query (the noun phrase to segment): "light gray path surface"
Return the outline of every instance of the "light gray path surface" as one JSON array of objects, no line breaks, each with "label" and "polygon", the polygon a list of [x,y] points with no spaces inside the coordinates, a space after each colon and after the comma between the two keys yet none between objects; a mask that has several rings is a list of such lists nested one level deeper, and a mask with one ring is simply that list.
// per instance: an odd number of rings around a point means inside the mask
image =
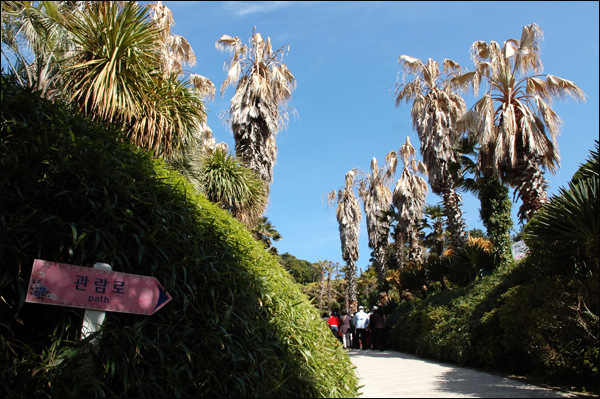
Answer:
[{"label": "light gray path surface", "polygon": [[512,379],[450,364],[423,359],[416,356],[395,351],[355,350],[349,350],[350,357],[353,363],[357,368],[356,373],[364,387],[360,390],[362,398],[456,398],[460,397],[483,398],[568,398],[572,395],[528,384]]}]

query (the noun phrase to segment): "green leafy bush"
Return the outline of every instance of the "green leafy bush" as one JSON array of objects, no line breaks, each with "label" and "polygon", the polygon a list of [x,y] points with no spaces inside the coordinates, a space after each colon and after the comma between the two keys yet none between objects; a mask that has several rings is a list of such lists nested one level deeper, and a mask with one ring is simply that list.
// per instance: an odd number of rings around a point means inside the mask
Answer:
[{"label": "green leafy bush", "polygon": [[555,385],[598,392],[599,338],[599,323],[598,284],[592,281],[579,279],[576,272],[559,274],[550,271],[565,271],[564,267],[546,265],[566,260],[567,245],[546,246],[544,269],[536,263],[532,255],[520,262],[501,265],[490,275],[467,286],[443,292],[429,293],[425,299],[404,302],[387,320],[391,328],[389,338],[391,348],[445,361],[451,361],[464,365],[535,377]]},{"label": "green leafy bush", "polygon": [[[272,397],[295,396],[318,397],[356,396],[358,382],[348,357],[293,280],[235,219],[194,191],[178,174],[165,168],[161,162],[123,142],[117,131],[104,130],[65,106],[40,99],[36,93],[21,89],[2,75],[1,197],[2,320],[1,324],[2,352],[1,381],[2,397],[81,397],[102,396],[125,397]],[[151,317],[108,312],[102,333],[80,340],[83,310],[23,303],[32,266],[34,258],[86,266],[99,262],[111,263],[113,270],[156,277],[174,299]],[[100,338],[98,349],[90,351],[90,338]]]}]

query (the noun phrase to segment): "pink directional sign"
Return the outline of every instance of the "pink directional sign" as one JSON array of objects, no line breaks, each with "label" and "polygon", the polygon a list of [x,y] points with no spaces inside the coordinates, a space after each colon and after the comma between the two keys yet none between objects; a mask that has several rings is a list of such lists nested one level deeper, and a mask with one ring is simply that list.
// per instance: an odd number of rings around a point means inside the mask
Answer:
[{"label": "pink directional sign", "polygon": [[130,313],[145,315],[151,315],[160,309],[172,299],[156,278],[110,271],[105,271],[93,268],[63,264],[35,259],[25,302],[82,308],[94,310]]}]

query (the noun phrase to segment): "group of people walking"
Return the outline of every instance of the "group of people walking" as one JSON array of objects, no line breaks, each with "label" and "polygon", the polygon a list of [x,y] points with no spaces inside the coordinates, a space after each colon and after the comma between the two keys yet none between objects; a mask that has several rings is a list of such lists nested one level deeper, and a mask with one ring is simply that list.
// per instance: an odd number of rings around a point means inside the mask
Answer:
[{"label": "group of people walking", "polygon": [[364,306],[359,306],[356,314],[348,313],[346,309],[342,310],[340,316],[337,310],[323,314],[323,320],[327,322],[334,336],[342,342],[344,349],[378,349],[384,352],[386,344],[386,339],[385,335],[386,327],[385,315],[381,306],[373,306],[370,312],[366,314]]}]

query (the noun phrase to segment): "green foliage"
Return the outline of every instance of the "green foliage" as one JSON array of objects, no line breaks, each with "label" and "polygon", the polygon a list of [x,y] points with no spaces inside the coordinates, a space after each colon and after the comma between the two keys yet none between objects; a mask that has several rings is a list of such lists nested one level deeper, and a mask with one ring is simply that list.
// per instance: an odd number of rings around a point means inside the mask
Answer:
[{"label": "green foliage", "polygon": [[279,257],[279,262],[285,270],[287,270],[297,283],[304,284],[315,282],[319,277],[318,265],[316,266],[308,261],[299,259],[292,255],[286,252]]},{"label": "green foliage", "polygon": [[[598,352],[599,322],[598,285],[585,283],[577,279],[558,276],[540,277],[525,260],[519,263],[512,263],[499,266],[491,275],[468,286],[443,292],[429,293],[425,299],[417,299],[402,303],[388,319],[391,329],[389,337],[391,348],[445,361],[451,361],[464,365],[541,378],[549,383],[570,388],[598,391],[597,375],[599,363]],[[552,254],[548,254],[546,260],[551,259]]]},{"label": "green foliage", "polygon": [[[426,299],[405,302],[387,319],[393,327],[390,335],[391,347],[443,360],[447,360],[471,366],[485,367],[505,372],[538,377],[555,386],[599,392],[598,374],[600,366],[600,296],[598,280],[598,232],[600,225],[598,210],[598,148],[589,161],[582,166],[569,184],[569,190],[563,189],[539,210],[523,230],[529,253],[521,262],[502,262],[494,271],[495,259],[501,254],[470,243],[452,257],[449,279],[463,288],[430,294]],[[495,249],[504,247],[510,224],[504,217],[511,212],[506,200],[506,188],[491,181],[479,179],[480,193],[486,193],[487,199],[482,201],[482,215]],[[434,261],[427,262],[428,277],[438,280],[443,268]],[[475,279],[476,271],[487,263],[492,274],[483,279]],[[495,205],[488,209],[483,203]]]},{"label": "green foliage", "polygon": [[438,258],[437,256],[430,256],[427,260],[424,265],[426,272],[426,279],[431,282],[439,282],[441,287],[445,291],[447,288],[445,279],[449,275],[451,263],[451,259],[447,257]]},{"label": "green foliage", "polygon": [[525,228],[525,232],[527,239],[547,242],[557,241],[572,241],[579,242],[586,258],[580,265],[598,278],[600,243],[600,200],[599,196],[600,186],[598,150],[598,141],[596,141],[596,151],[591,151],[591,157],[578,171],[570,182],[567,189],[560,187],[558,195],[553,196],[539,211],[532,219]]},{"label": "green foliage", "polygon": [[449,280],[460,286],[465,286],[474,281],[478,275],[486,275],[492,272],[497,265],[497,261],[493,254],[476,243],[470,241],[451,258],[449,270]]},{"label": "green foliage", "polygon": [[487,231],[487,235],[493,246],[491,252],[496,256],[500,262],[507,262],[511,259],[510,238],[510,230],[513,224],[511,213],[512,204],[509,195],[508,187],[502,184],[496,176],[487,176],[480,178],[478,184],[480,203],[481,201],[480,217]]},{"label": "green foliage", "polygon": [[[2,397],[224,397],[286,397],[344,397],[357,395],[357,382],[349,358],[320,320],[320,316],[278,263],[236,220],[200,195],[177,174],[163,167],[161,162],[123,142],[119,131],[104,129],[59,104],[40,99],[37,94],[18,88],[13,81],[2,75],[1,186],[1,224],[0,255],[2,259],[1,384]],[[97,350],[89,350],[90,339],[79,340],[84,310],[24,303],[31,268],[35,258],[90,267],[95,262],[107,262],[117,271],[156,277],[174,299],[152,317],[108,312]]]},{"label": "green foliage", "polygon": [[427,286],[426,271],[424,268],[409,268],[401,272],[399,277],[400,283],[402,288],[410,291],[414,294],[418,293],[422,290],[423,286]]}]

